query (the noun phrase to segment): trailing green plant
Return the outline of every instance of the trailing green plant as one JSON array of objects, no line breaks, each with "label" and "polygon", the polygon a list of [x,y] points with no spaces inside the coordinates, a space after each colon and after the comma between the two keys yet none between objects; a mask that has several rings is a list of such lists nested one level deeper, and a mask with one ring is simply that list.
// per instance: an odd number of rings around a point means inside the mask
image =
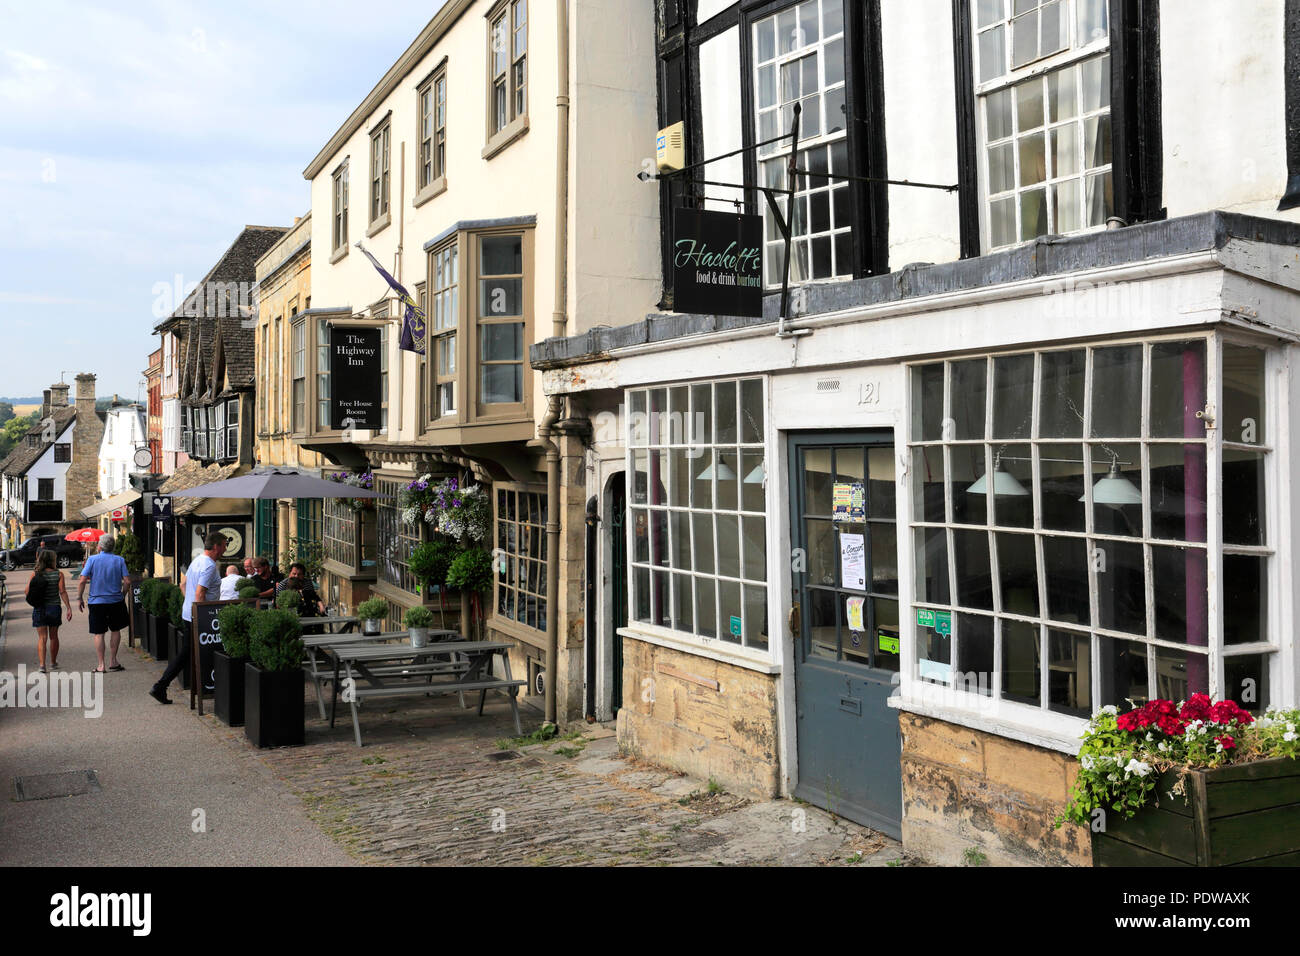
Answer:
[{"label": "trailing green plant", "polygon": [[1231,700],[1211,702],[1206,694],[1194,694],[1190,700],[1176,704],[1168,700],[1153,700],[1122,714],[1115,706],[1105,707],[1088,723],[1079,752],[1079,770],[1067,809],[1054,821],[1057,828],[1067,821],[1089,826],[1098,810],[1119,812],[1125,819],[1133,816],[1154,796],[1160,775],[1168,770],[1180,773],[1173,792],[1182,793],[1181,775],[1190,769],[1211,769],[1228,764],[1283,757],[1294,759],[1300,758],[1300,710],[1270,711],[1258,720]]},{"label": "trailing green plant", "polygon": [[124,531],[117,537],[116,553],[123,558],[130,573],[135,574],[143,573],[145,557],[138,537],[129,531]]},{"label": "trailing green plant", "polygon": [[446,576],[446,583],[449,588],[479,593],[485,592],[491,589],[493,580],[493,561],[488,553],[476,548],[468,548],[461,551],[451,563]]},{"label": "trailing green plant", "polygon": [[428,608],[422,605],[416,605],[406,610],[403,619],[404,625],[408,628],[427,628],[433,625],[433,614]]},{"label": "trailing green plant", "polygon": [[249,656],[250,629],[257,611],[248,605],[240,603],[223,606],[216,614],[218,628],[225,653],[232,658],[245,658]]},{"label": "trailing green plant", "polygon": [[255,612],[250,627],[249,654],[254,664],[266,671],[275,672],[295,670],[302,665],[304,646],[301,638],[302,626],[298,615],[292,611],[273,609]]},{"label": "trailing green plant", "polygon": [[275,597],[275,607],[279,609],[290,610],[298,610],[302,604],[302,596],[300,592],[291,588],[287,587]]},{"label": "trailing green plant", "polygon": [[409,571],[427,585],[436,585],[444,589],[449,568],[460,550],[454,542],[441,534],[433,539],[422,543],[413,550],[407,562]]},{"label": "trailing green plant", "polygon": [[388,616],[388,604],[383,598],[373,597],[361,602],[357,609],[357,616],[363,620],[382,620]]},{"label": "trailing green plant", "polygon": [[288,567],[294,563],[300,563],[305,566],[307,577],[314,583],[318,582],[323,570],[324,552],[322,542],[314,540],[295,537],[290,540],[289,546],[284,556],[284,567]]}]

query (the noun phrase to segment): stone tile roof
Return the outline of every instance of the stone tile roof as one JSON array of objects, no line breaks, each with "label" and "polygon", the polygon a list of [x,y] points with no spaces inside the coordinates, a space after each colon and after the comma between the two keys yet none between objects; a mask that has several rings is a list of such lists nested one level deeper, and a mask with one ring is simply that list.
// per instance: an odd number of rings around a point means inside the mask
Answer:
[{"label": "stone tile roof", "polygon": [[40,421],[30,428],[16,446],[0,465],[0,474],[18,477],[22,475],[54,444],[76,417],[76,408],[74,404],[57,408],[51,413],[55,423],[55,439],[51,441],[42,441],[32,447],[28,441],[28,436],[41,434],[43,426]]},{"label": "stone tile roof", "polygon": [[233,317],[226,317],[218,320],[222,357],[228,384],[231,389],[239,390],[253,387],[255,374],[254,355],[255,334],[253,328],[245,328],[243,321]]},{"label": "stone tile roof", "polygon": [[[213,464],[205,467],[198,460],[192,460],[181,465],[159,489],[158,494],[168,495],[204,484],[234,477],[241,466],[237,463],[226,465]],[[181,515],[190,514],[207,499],[199,497],[183,497],[172,500],[172,515]]]},{"label": "stone tile roof", "polygon": [[247,225],[203,279],[199,285],[171,315],[156,326],[154,330],[159,331],[181,320],[192,318],[215,318],[221,315],[239,316],[239,303],[231,294],[230,285],[238,296],[240,283],[246,283],[244,289],[251,292],[256,280],[256,261],[288,231],[288,227]]}]

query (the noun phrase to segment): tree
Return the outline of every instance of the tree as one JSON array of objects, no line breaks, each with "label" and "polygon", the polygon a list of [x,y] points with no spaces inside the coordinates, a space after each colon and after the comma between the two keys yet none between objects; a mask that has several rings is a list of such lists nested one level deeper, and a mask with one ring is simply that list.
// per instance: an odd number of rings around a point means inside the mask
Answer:
[{"label": "tree", "polygon": [[12,419],[15,415],[13,405],[8,402],[0,401],[0,425]]},{"label": "tree", "polygon": [[39,420],[39,410],[26,417],[12,417],[0,427],[0,459],[9,455],[26,434]]}]

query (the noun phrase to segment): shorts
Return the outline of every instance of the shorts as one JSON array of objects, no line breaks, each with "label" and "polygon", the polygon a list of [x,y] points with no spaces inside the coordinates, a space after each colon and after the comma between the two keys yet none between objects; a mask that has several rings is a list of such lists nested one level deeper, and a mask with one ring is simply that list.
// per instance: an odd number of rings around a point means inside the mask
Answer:
[{"label": "shorts", "polygon": [[32,608],[32,627],[59,627],[62,622],[61,609],[59,605]]},{"label": "shorts", "polygon": [[129,617],[124,599],[113,603],[89,604],[89,632],[93,635],[102,635],[109,631],[120,631],[128,629]]}]

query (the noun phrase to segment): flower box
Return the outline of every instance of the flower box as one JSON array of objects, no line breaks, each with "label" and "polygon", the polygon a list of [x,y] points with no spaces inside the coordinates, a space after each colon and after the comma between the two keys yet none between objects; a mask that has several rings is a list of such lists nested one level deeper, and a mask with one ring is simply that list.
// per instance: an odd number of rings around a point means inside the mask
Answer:
[{"label": "flower box", "polygon": [[1158,805],[1147,805],[1127,820],[1117,813],[1106,814],[1104,830],[1092,833],[1093,866],[1300,866],[1300,760],[1276,758],[1201,770],[1194,769],[1183,772],[1182,793],[1169,794],[1178,785],[1179,773],[1167,770],[1157,782]]}]

